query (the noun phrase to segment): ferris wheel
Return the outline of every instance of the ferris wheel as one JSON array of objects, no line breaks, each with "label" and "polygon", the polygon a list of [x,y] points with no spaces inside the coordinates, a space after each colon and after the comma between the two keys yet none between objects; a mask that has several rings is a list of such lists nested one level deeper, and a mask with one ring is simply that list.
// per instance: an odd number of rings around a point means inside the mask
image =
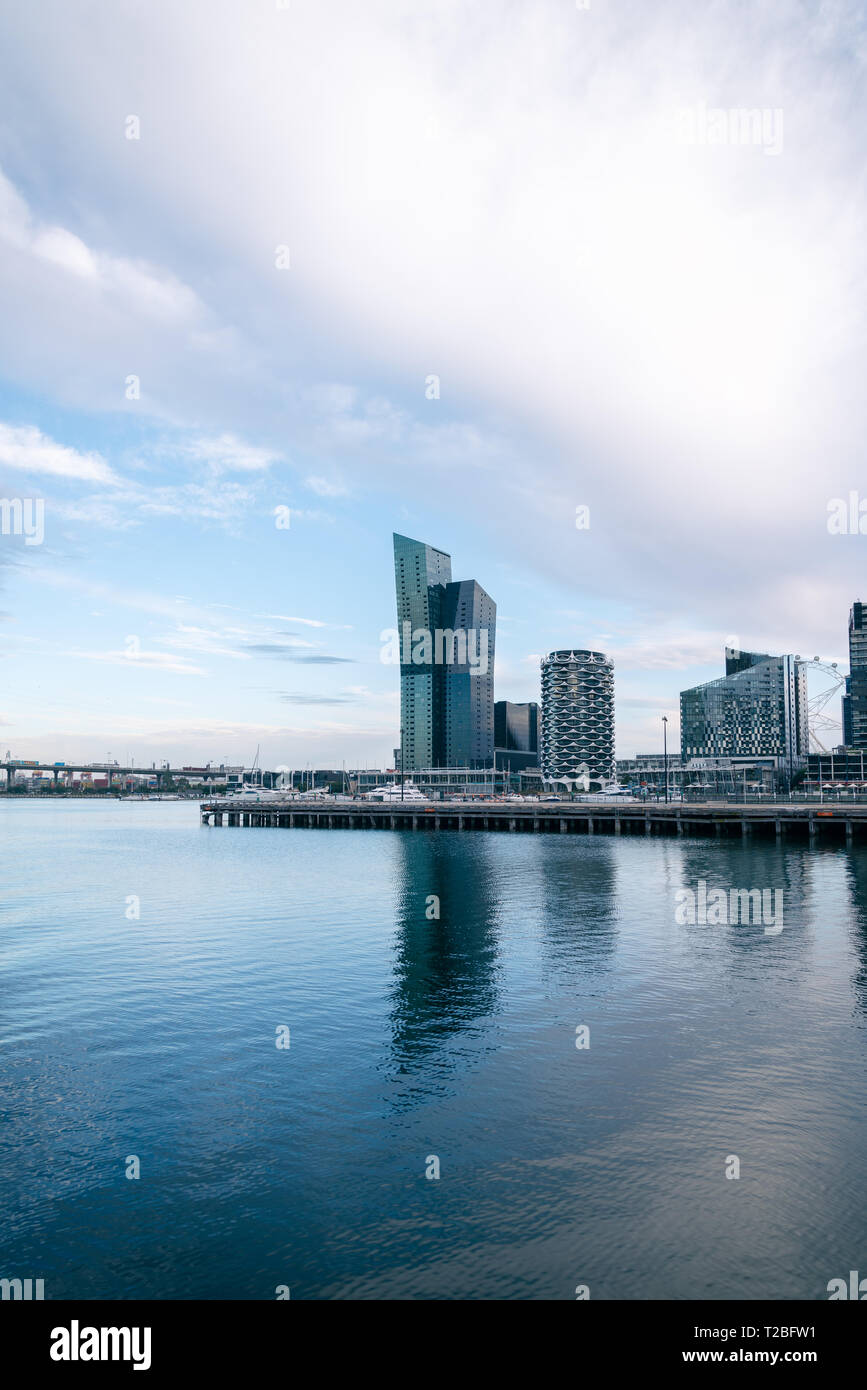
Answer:
[{"label": "ferris wheel", "polygon": [[836,662],[824,662],[817,656],[810,660],[796,656],[794,660],[808,671],[815,671],[831,678],[831,683],[811,698],[808,694],[807,708],[810,750],[825,753],[829,751],[822,740],[821,734],[827,735],[828,731],[839,728],[840,720],[830,716],[827,712],[829,706],[845,685],[845,677],[840,671]]}]

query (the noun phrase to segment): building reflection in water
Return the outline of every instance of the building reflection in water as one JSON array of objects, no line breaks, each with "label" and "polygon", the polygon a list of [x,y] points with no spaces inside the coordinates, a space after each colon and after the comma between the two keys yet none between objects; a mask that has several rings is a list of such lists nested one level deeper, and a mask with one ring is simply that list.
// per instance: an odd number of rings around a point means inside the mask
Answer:
[{"label": "building reflection in water", "polygon": [[396,945],[391,1010],[394,1060],[400,1073],[412,1073],[424,1061],[426,1082],[440,1067],[442,1079],[461,1062],[451,1045],[464,1034],[468,1040],[486,1029],[498,1006],[498,924],[500,913],[500,891],[486,835],[444,832],[399,835]]},{"label": "building reflection in water", "polygon": [[[705,937],[707,945],[720,944],[727,970],[737,974],[739,970],[790,973],[794,968],[809,969],[811,933],[809,929],[821,909],[813,879],[816,851],[803,845],[756,838],[744,840],[683,840],[681,850],[681,870],[673,892],[689,889],[697,897],[700,883],[705,883],[708,897],[716,890],[722,890],[726,896],[721,924],[709,910],[707,923],[679,924],[679,930],[690,934],[698,946]],[[760,892],[766,895],[762,903],[732,900],[732,891],[744,893]],[[776,905],[781,906],[782,932],[776,931]],[[773,951],[773,944],[785,935],[785,950]],[[762,912],[770,913],[766,923]]]},{"label": "building reflection in water", "polygon": [[536,880],[539,915],[541,968],[546,978],[556,977],[558,986],[582,985],[611,972],[617,948],[618,894],[618,841],[612,837],[594,836],[559,840],[535,837],[537,852],[528,868]]},{"label": "building reflection in water", "polygon": [[855,1007],[862,1016],[867,1015],[867,848],[856,846],[846,855],[846,879],[851,897],[851,939],[854,958],[854,967],[852,980],[855,997]]}]

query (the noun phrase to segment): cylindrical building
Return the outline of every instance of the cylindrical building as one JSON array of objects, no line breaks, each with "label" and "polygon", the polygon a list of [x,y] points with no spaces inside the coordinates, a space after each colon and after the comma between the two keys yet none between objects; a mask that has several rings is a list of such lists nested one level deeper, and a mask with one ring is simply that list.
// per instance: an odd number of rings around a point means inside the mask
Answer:
[{"label": "cylindrical building", "polygon": [[541,769],[544,783],[562,782],[567,786],[588,776],[591,781],[603,782],[613,779],[615,774],[614,703],[613,661],[602,652],[568,649],[551,652],[541,663],[542,714]]}]

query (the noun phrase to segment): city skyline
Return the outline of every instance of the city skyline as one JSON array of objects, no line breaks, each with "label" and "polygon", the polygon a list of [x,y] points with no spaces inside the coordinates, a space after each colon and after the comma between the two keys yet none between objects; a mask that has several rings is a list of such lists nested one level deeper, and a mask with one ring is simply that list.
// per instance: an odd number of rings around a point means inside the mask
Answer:
[{"label": "city skyline", "polygon": [[451,555],[428,544],[394,533],[393,539],[400,670],[400,765],[404,771],[435,767],[484,767],[492,760],[494,748],[494,669],[496,638],[496,604],[476,580],[452,580]]},{"label": "city skyline", "polygon": [[[201,642],[199,649],[205,655],[217,654],[245,659],[243,637],[271,635],[278,640],[259,644],[246,642],[251,654],[260,651],[270,660],[275,659],[318,668],[355,664],[358,659],[322,653],[323,636],[332,632],[352,630],[352,624],[330,624],[325,621],[277,614],[260,614],[259,618],[272,621],[292,622],[302,629],[304,635],[283,630],[272,633],[246,634],[240,629],[228,629],[238,648],[220,651],[210,644],[207,631],[190,629],[188,640],[194,644]],[[445,552],[394,532],[393,543],[395,549],[399,540],[440,557],[445,561],[443,593],[450,591],[448,603],[434,615],[437,621],[427,624],[433,633],[440,622],[445,629],[460,626],[455,615],[460,595],[476,604],[481,600],[491,605],[496,623],[496,606],[476,581],[451,581],[450,556]],[[355,750],[347,757],[330,756],[325,752],[319,762],[310,759],[309,753],[295,764],[286,763],[280,750],[285,746],[285,731],[259,728],[259,735],[272,737],[278,756],[270,756],[267,750],[264,757],[275,765],[337,767],[344,763],[355,767],[375,766],[386,767],[390,765],[394,739],[389,739],[387,731],[382,742],[389,752],[380,756],[379,763],[369,757],[354,756]],[[174,735],[160,743],[149,744],[128,735],[122,739],[113,740],[119,746],[92,754],[94,763],[112,757],[122,762],[146,764],[150,761],[162,759],[174,746]],[[532,689],[533,674],[516,674],[513,668],[509,670],[512,704],[542,704],[541,670],[546,657],[534,654],[524,659],[524,665],[538,662],[539,669],[535,672],[536,688]],[[229,730],[222,738],[234,750],[223,757],[211,751],[212,744],[193,744],[194,754],[179,753],[175,761],[193,763],[245,763],[248,750],[238,743],[235,730]],[[66,734],[58,740],[49,735],[40,747],[39,739],[33,739],[24,747],[11,748],[13,757],[42,756],[60,754],[83,759],[87,757],[87,736],[81,741],[85,746],[84,753],[74,740],[71,747]],[[646,721],[647,736],[643,744],[638,741],[621,754],[625,757],[632,757],[652,747],[657,724],[666,710],[667,695],[663,695],[660,703],[652,701],[650,696],[625,696],[625,705],[653,706],[660,712]],[[147,653],[139,652],[139,637],[127,636],[124,650],[112,654],[112,661],[138,676],[142,670],[148,669]],[[371,695],[365,686],[344,687],[345,695],[335,697],[297,696],[298,704],[323,705],[351,704],[355,695]],[[680,688],[674,697],[676,714],[669,717],[671,735],[682,738],[679,715],[682,710],[683,695],[695,693],[701,686],[685,689],[680,681]],[[465,759],[449,760],[444,741],[442,759],[434,757],[429,761],[421,757],[415,760],[414,766],[464,766]],[[842,710],[846,700],[841,696],[841,709],[838,716],[836,700],[832,706],[831,723],[839,726],[840,738],[825,732],[831,744],[842,743],[844,720]],[[493,681],[487,697],[491,707],[491,742],[493,748],[493,711],[496,691],[496,660],[495,645],[492,639],[490,646],[493,665]],[[379,668],[393,671],[386,660],[383,643],[387,634],[394,633],[396,629],[383,629],[379,634],[377,657]],[[757,653],[740,653],[747,665],[760,661],[779,661],[785,659]],[[203,676],[207,673],[199,668],[186,669],[186,658],[181,655],[178,659],[179,674]],[[383,703],[397,704],[396,717],[398,728],[400,724],[400,681],[395,702],[394,692],[386,692]],[[140,595],[136,603],[140,611],[148,611],[147,601]],[[732,674],[730,650],[726,647],[727,676]],[[9,720],[1,720],[0,735],[12,727]],[[342,637],[332,637],[333,650],[339,652]],[[275,690],[275,695],[293,704],[294,698]],[[700,684],[710,688],[717,682],[712,672],[709,680]],[[621,722],[617,716],[620,696],[615,699],[615,714],[618,730]],[[852,613],[861,610],[860,602],[850,606],[850,626]],[[127,750],[144,747],[146,752],[122,752],[125,743]],[[798,679],[806,685],[806,675],[802,666]],[[218,740],[219,736],[205,732],[204,738]],[[325,745],[331,735],[324,731],[322,740]],[[485,760],[483,753],[480,759],[469,759],[470,764]],[[636,667],[640,669],[655,670],[656,666],[652,663],[646,668]],[[421,618],[417,615],[410,622],[410,627]],[[847,690],[851,688],[851,681],[847,678]],[[443,717],[443,739],[446,725]],[[7,744],[13,741],[10,734]],[[256,726],[250,726],[255,733]],[[100,743],[99,739],[90,742]]]},{"label": "city skyline", "polygon": [[[804,37],[783,0],[752,16],[744,33],[719,12],[527,3],[504,30],[499,5],[474,11],[474,44],[489,65],[489,103],[479,105],[472,66],[453,67],[465,20],[447,4],[418,45],[389,8],[221,10],[193,3],[162,16],[159,43],[125,4],[104,15],[105,65],[68,9],[17,16],[6,37],[0,121],[17,132],[0,146],[0,496],[44,504],[44,536],[0,535],[0,742],[19,754],[245,760],[260,743],[269,760],[387,763],[397,737],[396,690],[378,660],[379,630],[392,624],[388,532],[440,535],[486,577],[498,601],[497,694],[515,701],[539,698],[535,668],[545,651],[571,646],[609,651],[618,671],[617,745],[625,754],[655,746],[662,713],[676,733],[679,689],[712,679],[723,645],[815,652],[845,662],[843,624],[863,570],[860,453],[865,408],[857,369],[864,248],[857,112],[862,108],[855,15]],[[771,146],[702,143],[699,116],[744,102],[774,116]],[[598,84],[624,66],[649,74],[639,93]],[[321,82],[305,54],[330,52],[333,75]],[[208,87],[212,66],[227,74],[232,101]],[[526,139],[523,99],[534,92],[533,140]]]}]

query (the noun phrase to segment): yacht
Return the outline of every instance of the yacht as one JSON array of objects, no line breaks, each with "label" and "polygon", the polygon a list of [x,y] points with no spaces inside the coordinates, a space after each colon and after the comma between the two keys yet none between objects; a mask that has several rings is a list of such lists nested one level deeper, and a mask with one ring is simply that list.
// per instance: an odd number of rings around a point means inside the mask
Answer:
[{"label": "yacht", "polygon": [[374,788],[363,795],[364,800],[381,802],[426,803],[428,800],[411,781],[404,783],[402,787],[399,783],[392,782]]}]

